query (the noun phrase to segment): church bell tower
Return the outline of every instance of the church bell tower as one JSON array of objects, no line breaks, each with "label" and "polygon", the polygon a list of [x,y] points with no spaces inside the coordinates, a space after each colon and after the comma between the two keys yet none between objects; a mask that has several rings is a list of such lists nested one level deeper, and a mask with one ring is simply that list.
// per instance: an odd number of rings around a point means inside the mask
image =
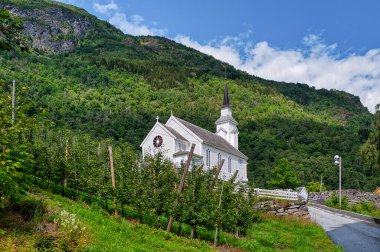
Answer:
[{"label": "church bell tower", "polygon": [[228,92],[228,88],[227,83],[225,86],[223,104],[221,108],[221,115],[219,119],[215,122],[216,126],[216,134],[220,136],[226,140],[234,147],[238,150],[238,135],[239,133],[237,127],[238,123],[236,121],[232,116],[232,111],[230,107],[229,100]]}]

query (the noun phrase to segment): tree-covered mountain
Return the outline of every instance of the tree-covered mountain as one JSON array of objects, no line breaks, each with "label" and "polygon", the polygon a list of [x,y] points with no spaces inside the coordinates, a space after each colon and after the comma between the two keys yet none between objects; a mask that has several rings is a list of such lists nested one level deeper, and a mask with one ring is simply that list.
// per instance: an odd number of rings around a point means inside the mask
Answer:
[{"label": "tree-covered mountain", "polygon": [[302,184],[319,179],[322,174],[328,187],[335,188],[338,180],[338,172],[332,161],[334,154],[342,155],[344,163],[343,188],[362,188],[371,190],[380,183],[378,176],[363,165],[359,156],[359,148],[367,139],[372,116],[356,96],[337,90],[319,90],[304,84],[282,83],[263,79],[238,70],[227,64],[166,38],[147,36],[136,37],[123,34],[120,30],[77,7],[45,0],[28,1],[24,0],[0,0],[0,7],[23,20],[22,34],[30,49],[26,51],[1,48],[0,65],[0,78],[9,83],[14,79],[19,83],[30,87],[29,99],[37,104],[29,112],[30,116],[36,113],[39,108],[45,108],[56,129],[68,129],[89,134],[96,139],[112,138],[121,142],[128,142],[139,152],[139,145],[154,123],[158,114],[163,122],[169,117],[171,110],[177,116],[210,130],[215,131],[214,123],[219,116],[224,84],[229,83],[230,98],[234,116],[239,123],[240,150],[249,157],[249,177],[259,187],[266,186],[276,162],[282,158],[288,158]]}]

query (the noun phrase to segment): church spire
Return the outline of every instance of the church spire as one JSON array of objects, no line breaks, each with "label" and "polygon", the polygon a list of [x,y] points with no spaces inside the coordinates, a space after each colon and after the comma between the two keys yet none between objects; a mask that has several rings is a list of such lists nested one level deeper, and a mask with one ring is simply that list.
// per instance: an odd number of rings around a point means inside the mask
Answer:
[{"label": "church spire", "polygon": [[223,103],[221,109],[221,114],[219,119],[215,122],[216,126],[216,134],[220,136],[229,142],[233,147],[238,148],[238,131],[237,127],[238,123],[236,121],[232,116],[232,111],[230,105],[228,92],[228,88],[227,83],[225,86]]},{"label": "church spire", "polygon": [[224,96],[222,108],[227,108],[227,107],[229,108],[230,106],[229,101],[228,90],[228,86],[229,85],[225,84]]}]

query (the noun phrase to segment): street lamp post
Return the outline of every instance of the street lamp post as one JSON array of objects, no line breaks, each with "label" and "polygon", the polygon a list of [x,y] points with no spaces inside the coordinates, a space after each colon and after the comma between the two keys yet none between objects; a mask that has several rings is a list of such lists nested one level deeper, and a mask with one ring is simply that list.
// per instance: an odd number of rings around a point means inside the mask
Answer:
[{"label": "street lamp post", "polygon": [[334,158],[335,162],[334,163],[335,165],[339,165],[339,204],[341,210],[341,201],[342,197],[341,192],[341,171],[342,163],[342,159],[339,155],[335,155]]}]

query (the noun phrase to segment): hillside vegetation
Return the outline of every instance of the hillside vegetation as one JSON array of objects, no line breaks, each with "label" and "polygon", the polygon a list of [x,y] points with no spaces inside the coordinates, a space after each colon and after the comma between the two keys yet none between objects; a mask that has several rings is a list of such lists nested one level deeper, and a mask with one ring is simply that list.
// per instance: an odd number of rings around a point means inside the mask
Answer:
[{"label": "hillside vegetation", "polygon": [[2,49],[0,60],[0,78],[9,84],[14,78],[20,86],[29,86],[28,94],[25,99],[34,102],[35,106],[27,111],[27,116],[40,115],[40,108],[48,112],[43,117],[54,123],[49,130],[71,130],[76,134],[87,133],[94,140],[112,139],[120,143],[128,143],[138,153],[140,144],[155,122],[157,114],[164,123],[172,111],[177,116],[214,132],[214,123],[219,116],[224,84],[228,83],[233,114],[239,125],[239,149],[249,157],[249,178],[256,186],[265,187],[278,160],[287,158],[296,172],[301,185],[319,179],[322,174],[328,188],[337,188],[338,173],[332,161],[334,155],[339,154],[344,160],[343,187],[373,190],[380,182],[376,172],[363,165],[359,156],[359,148],[367,139],[372,116],[356,96],[337,90],[318,90],[303,84],[280,83],[266,80],[247,74],[204,54],[165,38],[145,36],[137,37],[122,34],[118,29],[78,8],[60,3],[48,1],[0,0],[0,5],[25,21],[22,33],[29,45],[29,51]]}]

